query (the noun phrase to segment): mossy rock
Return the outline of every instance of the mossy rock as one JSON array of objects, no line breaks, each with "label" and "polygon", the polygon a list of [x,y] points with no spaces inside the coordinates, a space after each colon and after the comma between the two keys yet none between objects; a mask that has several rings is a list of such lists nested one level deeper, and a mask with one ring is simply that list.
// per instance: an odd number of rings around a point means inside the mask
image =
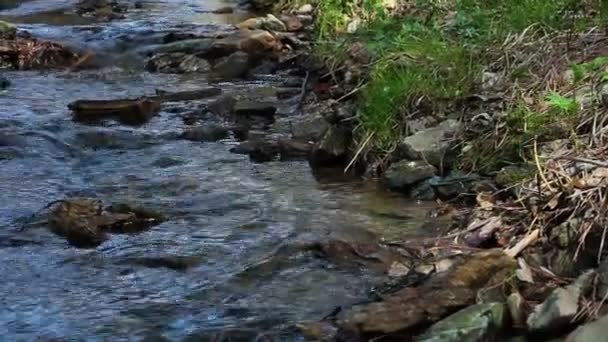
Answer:
[{"label": "mossy rock", "polygon": [[0,20],[0,39],[12,40],[15,39],[17,31],[16,27],[12,24],[5,21]]}]

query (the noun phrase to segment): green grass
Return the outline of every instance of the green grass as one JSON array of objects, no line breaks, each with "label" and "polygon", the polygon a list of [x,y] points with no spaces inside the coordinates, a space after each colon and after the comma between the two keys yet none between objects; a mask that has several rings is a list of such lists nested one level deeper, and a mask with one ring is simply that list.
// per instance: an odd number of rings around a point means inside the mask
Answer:
[{"label": "green grass", "polygon": [[[422,98],[425,104],[431,104],[430,111],[443,109],[446,104],[473,94],[483,66],[493,61],[485,60],[485,52],[501,44],[507,36],[520,34],[531,27],[540,34],[554,30],[577,29],[594,24],[596,18],[588,18],[587,2],[568,0],[457,0],[448,1],[417,0],[414,10],[400,16],[392,16],[382,9],[383,0],[318,0],[317,19],[318,55],[337,64],[346,56],[345,50],[353,41],[362,42],[376,59],[369,72],[369,79],[359,98],[358,114],[359,126],[355,135],[359,142],[374,134],[368,146],[369,150],[383,153],[391,149],[406,131],[408,113],[419,110],[416,105]],[[572,115],[577,104],[556,94],[550,94],[546,99],[553,108],[545,114],[533,112],[514,106],[507,115],[510,141],[503,146],[507,152],[498,159],[518,158],[520,146],[547,127]],[[349,21],[355,16],[364,19],[365,23],[354,35],[343,35]],[[529,77],[530,71],[516,68],[509,77],[513,80]]]}]

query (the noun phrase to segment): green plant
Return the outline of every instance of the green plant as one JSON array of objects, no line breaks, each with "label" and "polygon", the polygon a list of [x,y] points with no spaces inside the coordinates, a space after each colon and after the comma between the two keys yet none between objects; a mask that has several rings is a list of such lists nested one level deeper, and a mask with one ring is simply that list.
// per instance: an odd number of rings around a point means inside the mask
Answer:
[{"label": "green plant", "polygon": [[546,101],[553,111],[567,115],[574,114],[578,111],[579,105],[575,99],[571,98],[565,97],[555,92],[552,92],[546,96]]}]

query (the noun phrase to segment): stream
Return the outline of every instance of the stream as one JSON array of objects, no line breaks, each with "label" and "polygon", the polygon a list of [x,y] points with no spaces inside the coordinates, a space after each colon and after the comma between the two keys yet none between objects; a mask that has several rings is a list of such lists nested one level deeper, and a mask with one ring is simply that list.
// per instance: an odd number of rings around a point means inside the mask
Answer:
[{"label": "stream", "polygon": [[[160,114],[142,127],[85,125],[72,122],[67,104],[78,99],[114,99],[152,94],[158,88],[174,91],[207,87],[205,76],[146,73],[132,51],[154,43],[155,34],[186,30],[211,33],[224,30],[253,14],[238,10],[232,14],[215,15],[207,12],[231,4],[217,0],[150,0],[139,10],[129,11],[124,19],[106,22],[64,14],[59,10],[73,4],[65,0],[28,1],[0,12],[0,16],[36,37],[64,42],[108,54],[99,69],[77,72],[1,72],[13,84],[0,94],[0,275],[0,341],[224,341],[252,341],[259,337],[280,341],[303,340],[293,327],[294,323],[319,320],[337,307],[366,299],[370,287],[386,276],[366,269],[341,267],[298,247],[307,243],[332,239],[358,241],[426,234],[420,227],[430,206],[409,201],[374,184],[343,175],[340,170],[312,171],[306,161],[253,163],[247,157],[228,152],[238,142],[233,137],[212,144],[174,139],[186,126],[176,114],[164,107]],[[169,220],[139,235],[116,235],[95,249],[77,249],[49,231],[44,223],[22,228],[23,219],[30,217],[55,200],[73,196],[94,197],[107,202],[131,202],[156,208],[168,216]],[[288,116],[294,105],[277,100],[273,91],[286,75],[266,75],[255,80],[215,84],[225,92],[278,101],[279,115]],[[188,265],[182,269],[155,266],[153,258],[176,259]]]}]

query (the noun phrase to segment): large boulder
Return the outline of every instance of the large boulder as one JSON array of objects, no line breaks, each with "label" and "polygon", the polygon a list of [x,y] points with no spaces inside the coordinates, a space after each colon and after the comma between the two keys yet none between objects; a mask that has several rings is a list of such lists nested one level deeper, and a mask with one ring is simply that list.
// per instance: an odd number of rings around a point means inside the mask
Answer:
[{"label": "large boulder", "polygon": [[384,181],[389,188],[395,190],[402,190],[410,188],[420,182],[435,176],[437,171],[435,167],[423,161],[412,161],[404,160],[393,164],[388,168],[384,174]]},{"label": "large boulder", "polygon": [[327,130],[320,141],[315,146],[311,154],[309,161],[313,167],[318,167],[338,165],[345,163],[349,150],[352,138],[351,132],[348,128],[335,125],[331,125]]},{"label": "large boulder", "polygon": [[581,300],[590,289],[596,275],[595,271],[587,271],[577,278],[575,282],[565,287],[561,287],[554,290],[542,303],[537,305],[527,319],[527,323],[529,330],[535,333],[545,333],[550,332],[554,333],[568,328],[573,322],[578,312],[582,309],[581,304]]},{"label": "large boulder", "polygon": [[457,312],[438,322],[433,325],[422,335],[415,339],[416,342],[474,342],[495,341],[500,337],[500,333],[504,330],[508,317],[508,312],[504,304],[500,303],[490,303],[474,305]]},{"label": "large boulder", "polygon": [[500,281],[506,281],[516,269],[516,261],[501,250],[488,250],[471,255],[462,262],[454,266],[447,272],[437,275],[421,285],[414,287],[408,287],[383,297],[383,301],[367,304],[357,305],[338,314],[337,323],[345,335],[369,338],[380,336],[406,336],[409,330],[433,323],[455,312],[475,303],[479,290],[483,289],[489,281],[499,281],[494,277],[498,274],[506,277]]},{"label": "large boulder", "polygon": [[455,154],[451,149],[462,132],[463,126],[459,121],[450,119],[445,121],[434,127],[422,130],[414,134],[403,139],[397,151],[399,157],[404,157],[410,160],[425,160],[434,166],[442,168],[449,165],[453,161]]},{"label": "large boulder", "polygon": [[313,115],[308,115],[295,119],[291,123],[291,131],[294,138],[309,141],[319,141],[324,135],[330,127],[330,125],[324,117],[320,114],[311,114]]}]

